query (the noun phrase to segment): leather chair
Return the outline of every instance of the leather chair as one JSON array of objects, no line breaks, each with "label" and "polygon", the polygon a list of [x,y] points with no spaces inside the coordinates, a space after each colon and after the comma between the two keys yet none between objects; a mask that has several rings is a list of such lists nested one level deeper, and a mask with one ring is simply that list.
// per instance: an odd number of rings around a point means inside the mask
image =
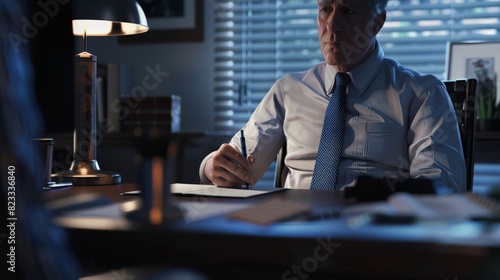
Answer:
[{"label": "leather chair", "polygon": [[477,79],[461,79],[457,80],[449,80],[444,82],[454,107],[459,125],[462,144],[466,167],[466,192],[472,192],[474,171],[474,162],[475,130],[477,114],[476,113],[476,103],[477,97],[476,95]]}]

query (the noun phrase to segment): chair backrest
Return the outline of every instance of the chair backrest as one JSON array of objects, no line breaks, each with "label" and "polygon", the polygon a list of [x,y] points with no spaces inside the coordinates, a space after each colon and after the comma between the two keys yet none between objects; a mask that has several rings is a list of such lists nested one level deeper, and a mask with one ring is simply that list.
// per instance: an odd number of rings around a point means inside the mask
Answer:
[{"label": "chair backrest", "polygon": [[[476,104],[476,93],[477,79],[461,79],[457,80],[443,81],[453,104],[459,125],[462,144],[466,167],[466,191],[472,191],[474,170],[474,156],[475,134],[476,112],[475,108]],[[284,162],[286,155],[286,141],[285,144],[278,153],[275,174],[275,187],[280,188],[284,186],[285,181],[288,171]]]},{"label": "chair backrest", "polygon": [[460,79],[458,80],[454,80],[444,81],[444,83],[454,106],[459,126],[466,167],[466,191],[471,192],[473,187],[474,165],[475,128],[477,115],[475,110],[477,97],[476,96],[477,79]]},{"label": "chair backrest", "polygon": [[284,144],[278,153],[276,161],[275,178],[275,188],[283,188],[286,180],[287,172],[288,174],[288,169],[285,163],[286,151],[287,153],[286,146],[286,140]]}]

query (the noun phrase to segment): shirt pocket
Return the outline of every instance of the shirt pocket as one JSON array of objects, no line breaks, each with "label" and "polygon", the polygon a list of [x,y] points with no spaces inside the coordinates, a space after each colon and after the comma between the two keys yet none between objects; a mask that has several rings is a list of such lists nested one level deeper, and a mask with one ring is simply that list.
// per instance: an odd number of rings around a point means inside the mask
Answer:
[{"label": "shirt pocket", "polygon": [[399,125],[390,123],[366,123],[367,134],[365,146],[366,148],[366,152],[365,156],[369,159],[376,162],[393,166],[406,166],[407,151],[405,150],[406,144],[406,139],[404,136],[404,127]]}]

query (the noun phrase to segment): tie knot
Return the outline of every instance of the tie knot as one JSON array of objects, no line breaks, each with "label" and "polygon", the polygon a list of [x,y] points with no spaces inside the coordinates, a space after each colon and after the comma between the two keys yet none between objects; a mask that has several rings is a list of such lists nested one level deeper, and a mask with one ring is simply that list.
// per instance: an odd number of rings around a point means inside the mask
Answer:
[{"label": "tie knot", "polygon": [[336,86],[340,87],[344,87],[348,85],[351,81],[351,79],[348,73],[344,72],[337,72],[335,80]]}]

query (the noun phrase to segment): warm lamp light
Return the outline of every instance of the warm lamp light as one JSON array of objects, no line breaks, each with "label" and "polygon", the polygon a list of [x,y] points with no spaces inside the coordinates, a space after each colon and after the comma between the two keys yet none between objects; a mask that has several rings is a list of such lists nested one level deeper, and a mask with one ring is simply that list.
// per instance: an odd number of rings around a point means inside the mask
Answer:
[{"label": "warm lamp light", "polygon": [[96,79],[97,57],[87,51],[87,36],[116,36],[138,34],[148,31],[147,21],[143,10],[135,0],[72,0],[74,18],[72,22],[74,36],[83,36],[83,51],[75,56],[75,127],[73,139],[73,161],[69,170],[59,172],[52,176],[60,181],[69,181],[76,185],[98,185],[117,184],[121,183],[121,176],[113,172],[100,170],[96,157],[96,133],[97,127],[96,104]]}]

